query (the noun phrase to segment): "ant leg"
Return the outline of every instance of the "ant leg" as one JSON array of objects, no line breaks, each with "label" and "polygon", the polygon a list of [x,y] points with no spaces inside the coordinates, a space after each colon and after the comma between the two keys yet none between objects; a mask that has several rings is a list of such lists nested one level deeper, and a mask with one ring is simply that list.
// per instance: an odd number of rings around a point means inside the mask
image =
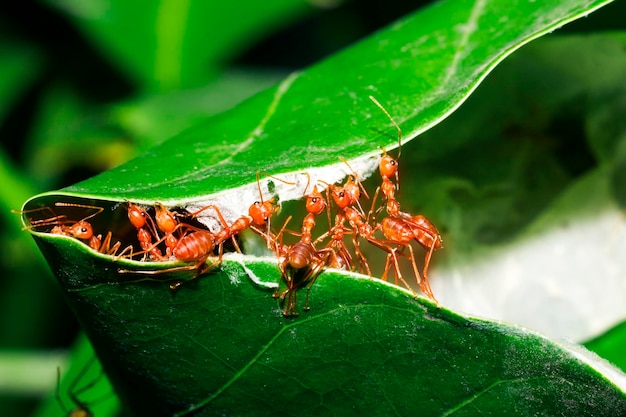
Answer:
[{"label": "ant leg", "polygon": [[389,270],[389,268],[391,265],[391,260],[392,252],[388,252],[386,259],[385,268],[383,273],[381,277],[382,280],[387,281],[388,281],[387,275]]},{"label": "ant leg", "polygon": [[294,317],[298,316],[297,307],[297,291],[290,289],[287,293],[287,300],[285,310],[282,314],[286,317]]},{"label": "ant leg", "polygon": [[311,269],[305,278],[305,280],[312,277],[310,282],[307,286],[305,304],[304,310],[306,311],[310,310],[309,303],[309,299],[310,291],[312,287],[316,280],[323,270],[323,269],[328,263],[329,258],[336,256],[334,250],[326,248],[318,251],[318,255],[322,254],[323,257],[320,257],[316,263]]},{"label": "ant leg", "polygon": [[[131,244],[123,250],[118,254],[112,254],[114,257],[114,262],[117,261],[125,256],[129,259],[130,259],[134,256],[133,252],[133,248]],[[120,242],[117,243],[120,244]],[[118,248],[119,250],[119,245]]]},{"label": "ant leg", "polygon": [[356,256],[359,261],[359,272],[362,273],[366,270],[367,275],[371,277],[372,275],[371,270],[368,263],[366,258],[362,252],[360,248],[359,241],[358,242],[359,235],[355,232],[352,236],[353,243],[355,251]]},{"label": "ant leg", "polygon": [[55,206],[60,207],[75,207],[79,208],[92,209],[96,212],[82,219],[82,221],[88,220],[89,219],[104,211],[104,208],[102,207],[87,205],[75,203],[57,202],[55,202]]},{"label": "ant leg", "polygon": [[420,282],[418,282],[420,288],[427,296],[438,304],[440,303],[438,301],[435,297],[432,291],[427,275],[429,263],[437,241],[438,240],[434,239],[425,257],[425,260],[423,272],[423,280]]},{"label": "ant leg", "polygon": [[[398,281],[401,281],[404,286],[415,296],[417,296],[411,287],[404,278],[401,272],[399,265],[398,259],[396,255],[397,248],[392,248],[388,255],[388,259],[390,255],[393,260],[394,268],[395,284],[398,285]],[[400,255],[406,256],[401,251]],[[412,248],[411,253],[412,255]],[[414,258],[413,261],[414,264]]]},{"label": "ant leg", "polygon": [[[134,256],[149,254],[151,254],[160,261],[166,259],[160,254],[156,253],[159,252],[158,247],[159,244],[166,240],[167,235],[160,238],[160,239],[141,251],[133,253],[132,249],[132,245],[130,246],[131,250],[128,259],[130,259]],[[127,250],[128,246],[123,252],[118,255],[114,256],[114,262],[115,262],[122,258]],[[132,271],[120,269],[119,268],[118,273],[130,273],[137,272],[142,273],[147,271]]]},{"label": "ant leg", "polygon": [[194,264],[174,267],[169,268],[160,270],[137,270],[119,269],[116,271],[120,274],[154,275],[158,275],[168,273],[183,271],[199,271],[193,276],[192,280],[203,274],[209,271],[213,268],[219,265],[222,262],[219,260],[208,265],[204,268],[200,267],[208,261],[208,257],[198,261]]},{"label": "ant leg", "polygon": [[197,216],[197,215],[206,210],[212,208],[216,213],[224,229],[226,229],[229,227],[225,219],[221,213],[221,212],[217,206],[211,204],[201,208],[195,212],[194,212],[190,214],[192,218],[198,217]]},{"label": "ant leg", "polygon": [[[222,261],[220,251],[220,256],[217,261],[210,264],[206,264],[207,259],[200,260],[195,264],[187,268],[187,270],[195,270],[194,276],[190,280],[184,281],[177,281],[169,285],[171,291],[174,292],[181,288],[185,283],[191,280],[194,280],[203,275],[209,272],[214,268],[220,265]],[[172,268],[168,270],[160,271],[161,272],[170,272],[177,268]],[[181,266],[179,270],[183,270]]]},{"label": "ant leg", "polygon": [[285,261],[279,262],[279,269],[281,273],[281,276],[279,284],[273,294],[273,298],[284,299],[285,293],[285,292],[281,293],[280,290],[280,285],[284,280],[287,285],[288,289],[290,286],[290,279],[288,278],[286,268],[288,261],[287,259],[283,260]]}]

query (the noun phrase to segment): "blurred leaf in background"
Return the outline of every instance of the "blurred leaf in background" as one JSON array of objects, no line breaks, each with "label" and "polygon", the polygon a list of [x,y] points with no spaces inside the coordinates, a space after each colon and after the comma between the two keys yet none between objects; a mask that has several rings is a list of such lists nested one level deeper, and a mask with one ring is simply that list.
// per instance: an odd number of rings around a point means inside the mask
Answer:
[{"label": "blurred leaf in background", "polygon": [[625,264],[620,254],[626,249],[626,225],[623,218],[624,183],[616,182],[626,136],[622,120],[624,79],[626,71],[625,39],[623,33],[607,33],[590,36],[559,35],[535,41],[502,63],[456,113],[421,137],[415,150],[405,161],[419,167],[422,175],[410,177],[404,183],[419,196],[429,195],[407,204],[413,210],[435,213],[433,218],[453,238],[447,240],[447,259],[434,286],[451,307],[470,313],[522,324],[554,337],[565,337],[579,341],[594,337],[626,317]]}]

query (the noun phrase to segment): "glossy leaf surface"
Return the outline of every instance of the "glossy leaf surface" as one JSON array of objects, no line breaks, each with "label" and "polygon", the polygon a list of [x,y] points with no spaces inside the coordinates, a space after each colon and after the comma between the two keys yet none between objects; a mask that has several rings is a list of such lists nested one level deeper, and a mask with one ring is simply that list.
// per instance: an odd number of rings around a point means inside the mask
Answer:
[{"label": "glossy leaf surface", "polygon": [[374,95],[402,127],[406,138],[412,138],[435,124],[460,105],[494,66],[521,45],[608,2],[604,1],[586,2],[517,2],[483,1],[446,1],[427,7],[352,47],[300,73],[294,74],[276,87],[259,94],[236,107],[157,146],[142,156],[120,167],[65,189],[65,193],[117,200],[128,199],[150,203],[157,201],[177,203],[220,196],[245,185],[254,185],[256,172],[262,171],[274,174],[303,171],[338,164],[338,156],[351,159],[380,153],[381,146],[391,149],[397,145],[395,130],[385,115],[367,97]]},{"label": "glossy leaf surface", "polygon": [[[219,271],[187,283],[175,294],[168,289],[169,275],[147,281],[137,275],[116,273],[118,265],[85,250],[79,242],[42,236],[40,244],[82,323],[100,353],[101,360],[123,401],[141,415],[338,415],[388,414],[403,415],[595,415],[618,415],[626,409],[624,376],[616,375],[610,384],[598,371],[577,359],[577,353],[523,328],[463,317],[373,278],[327,271],[320,276],[310,294],[310,311],[304,313],[300,299],[300,317],[287,319],[271,295],[278,276],[275,261],[246,259],[246,271],[238,261],[227,261]],[[77,280],[75,269],[83,271]]]}]

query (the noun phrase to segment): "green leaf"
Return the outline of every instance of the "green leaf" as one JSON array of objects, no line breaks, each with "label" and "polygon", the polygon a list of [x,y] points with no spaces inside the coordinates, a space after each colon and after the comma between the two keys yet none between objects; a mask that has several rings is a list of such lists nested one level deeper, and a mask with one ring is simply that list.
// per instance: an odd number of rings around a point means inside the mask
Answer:
[{"label": "green leaf", "polygon": [[0,46],[0,123],[4,122],[7,113],[14,103],[38,74],[41,67],[41,58],[35,49],[29,46],[8,42],[3,42]]},{"label": "green leaf", "polygon": [[285,76],[284,72],[279,73],[275,72],[260,73],[249,71],[231,71],[220,76],[219,80],[197,89],[172,92],[165,94],[148,96],[134,99],[116,106],[112,112],[112,117],[141,144],[141,148],[149,148],[181,132],[186,129],[205,121],[211,116],[227,110],[248,97],[273,85]]},{"label": "green leaf", "polygon": [[623,349],[626,344],[626,321],[624,321],[610,329],[603,334],[596,337],[595,338],[584,343],[585,347],[601,356],[620,368],[622,371],[626,371],[626,359],[623,354]]},{"label": "green leaf", "polygon": [[79,167],[88,172],[100,172],[126,161],[135,154],[127,139],[122,135],[117,127],[112,125],[102,113],[93,103],[86,102],[73,88],[64,84],[50,86],[42,98],[37,120],[25,151],[29,156],[27,164],[28,170],[41,188],[46,189],[61,182],[60,177],[71,169]]},{"label": "green leaf", "polygon": [[[246,271],[237,259],[226,261],[219,271],[188,283],[173,295],[164,276],[147,281],[132,275],[118,275],[107,259],[89,252],[79,242],[42,235],[39,241],[84,327],[88,332],[114,385],[128,407],[141,415],[208,415],[280,415],[419,415],[481,414],[486,415],[618,415],[626,410],[625,378],[597,360],[585,359],[584,351],[552,342],[526,329],[457,315],[385,282],[349,273],[324,272],[310,291],[310,310],[293,319],[284,318],[278,302],[271,297],[278,270],[273,259],[246,260]],[[73,273],[77,269],[84,271],[79,278]]]},{"label": "green leaf", "polygon": [[[48,398],[43,402],[33,417],[40,417],[68,415],[68,411],[79,407],[73,401],[72,396],[86,406],[97,417],[113,417],[119,415],[120,405],[106,376],[95,356],[94,350],[83,333],[77,339],[71,352],[71,363],[61,360],[53,361],[49,360],[42,366],[46,374],[44,380],[50,385]],[[56,363],[59,368],[61,379],[57,380],[57,370],[49,364]]]},{"label": "green leaf", "polygon": [[47,0],[48,3],[58,8],[71,17],[82,32],[131,78],[147,90],[168,91],[202,85],[213,77],[221,64],[264,34],[270,33],[291,20],[308,14],[313,10],[306,2],[299,0],[275,0],[266,4],[253,1],[223,2],[164,0],[145,2],[130,2],[122,0],[113,0],[103,3],[93,0],[74,2],[59,0]]},{"label": "green leaf", "polygon": [[[181,203],[194,200],[206,203],[209,197],[219,193],[224,196],[224,182],[232,195],[241,196],[240,186],[249,185],[250,197],[256,192],[254,180],[258,170],[274,174],[309,171],[316,180],[314,169],[335,164],[334,173],[326,176],[327,181],[335,181],[345,174],[336,170],[344,167],[336,157],[343,156],[349,160],[377,155],[381,146],[391,149],[396,146],[395,131],[384,114],[369,101],[369,94],[378,98],[402,127],[408,139],[436,124],[460,105],[494,66],[521,45],[608,2],[602,0],[582,5],[574,1],[547,6],[543,3],[524,2],[514,9],[505,1],[480,1],[478,2],[442,2],[426,8],[330,59],[288,78],[278,86],[256,96],[233,109],[162,144],[141,157],[118,168],[66,189],[67,193],[117,200],[126,198],[150,203],[156,201]],[[289,188],[293,191],[290,196],[280,196],[284,200],[300,197],[303,192],[277,184],[277,188]],[[230,206],[233,212],[246,212],[248,201],[241,206]],[[368,158],[365,171],[374,169],[376,162]],[[498,25],[498,19],[506,19],[510,24]]]}]

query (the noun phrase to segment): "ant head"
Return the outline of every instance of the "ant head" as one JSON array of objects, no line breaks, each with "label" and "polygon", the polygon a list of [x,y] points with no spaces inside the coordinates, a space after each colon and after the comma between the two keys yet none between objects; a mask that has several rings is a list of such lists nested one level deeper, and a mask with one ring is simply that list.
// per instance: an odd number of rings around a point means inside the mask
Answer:
[{"label": "ant head", "polygon": [[146,211],[140,207],[135,205],[130,202],[127,202],[128,206],[128,218],[135,228],[139,229],[144,227],[146,223],[148,215]]},{"label": "ant head", "polygon": [[306,210],[310,213],[317,215],[321,214],[324,210],[327,204],[321,193],[318,190],[316,185],[315,185],[312,193],[307,196],[306,206]]},{"label": "ant head", "polygon": [[393,176],[397,177],[398,173],[398,164],[397,160],[392,157],[383,149],[384,153],[379,164],[379,169],[380,173],[383,178],[389,178]]},{"label": "ant head", "polygon": [[165,233],[172,233],[176,228],[178,223],[176,219],[175,220],[175,215],[171,212],[164,206],[160,203],[156,202],[155,205],[156,214],[155,215],[157,225],[160,230]]},{"label": "ant head", "polygon": [[249,209],[249,215],[252,219],[253,223],[259,226],[265,225],[268,221],[271,216],[277,212],[279,208],[275,204],[275,198],[273,198],[264,202],[262,201],[257,201],[252,204]]},{"label": "ant head", "polygon": [[322,180],[318,180],[327,185],[327,189],[330,193],[335,203],[338,207],[342,209],[348,207],[353,203],[351,195],[343,186],[336,186],[332,184],[326,182]]},{"label": "ant head", "polygon": [[333,199],[339,208],[346,208],[352,204],[352,199],[350,195],[346,191],[343,187],[334,187],[331,192]]},{"label": "ant head", "polygon": [[352,201],[353,204],[359,201],[361,189],[360,188],[360,184],[354,175],[350,175],[347,180],[343,187],[345,191],[348,195]]},{"label": "ant head", "polygon": [[369,196],[365,188],[359,180],[359,176],[346,159],[340,156],[340,160],[345,163],[350,170],[350,174],[348,174],[348,179],[343,187],[349,195],[352,200],[350,204],[358,204],[360,198],[361,192],[369,199]]},{"label": "ant head", "polygon": [[83,220],[81,220],[74,224],[68,228],[68,233],[73,237],[79,239],[86,240],[90,239],[93,235],[93,230],[91,224]]}]

